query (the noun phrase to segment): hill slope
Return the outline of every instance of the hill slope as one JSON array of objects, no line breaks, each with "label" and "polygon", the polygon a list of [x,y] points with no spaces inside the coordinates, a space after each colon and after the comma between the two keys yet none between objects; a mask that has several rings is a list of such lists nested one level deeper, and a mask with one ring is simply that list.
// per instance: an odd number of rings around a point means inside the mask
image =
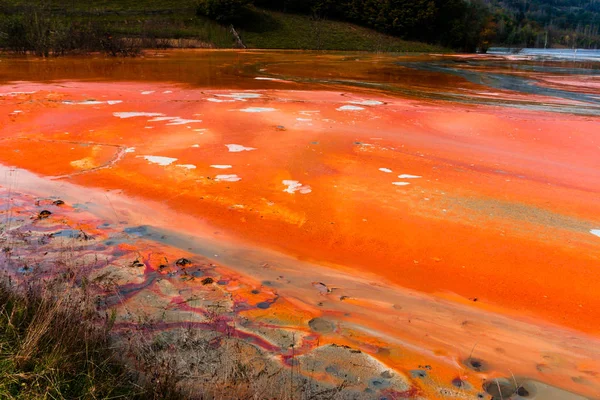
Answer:
[{"label": "hill slope", "polygon": [[[65,32],[62,36],[73,37],[72,28],[94,26],[89,30],[100,31],[105,35],[133,38],[143,38],[144,47],[195,47],[230,48],[236,45],[228,24],[221,24],[196,14],[197,0],[101,0],[93,2],[78,0],[65,2],[61,0],[48,0],[45,7],[32,6],[29,0],[0,0],[0,47],[15,47],[6,43],[14,26],[15,20],[19,22],[22,29],[29,30],[33,22],[27,18],[36,13],[48,19],[51,32]],[[235,26],[248,48],[343,50],[410,52],[430,52],[445,51],[441,47],[418,42],[405,40],[346,22],[316,19],[303,15],[288,14],[256,8],[252,8]],[[16,31],[18,46],[23,46],[22,39],[33,35]],[[94,35],[88,33],[81,36],[89,37]]]}]

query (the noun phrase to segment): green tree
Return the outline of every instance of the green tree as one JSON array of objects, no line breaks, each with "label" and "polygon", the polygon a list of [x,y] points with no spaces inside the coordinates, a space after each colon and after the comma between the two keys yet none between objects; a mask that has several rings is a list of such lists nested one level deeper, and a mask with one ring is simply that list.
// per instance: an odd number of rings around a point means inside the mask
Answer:
[{"label": "green tree", "polygon": [[251,0],[200,0],[197,10],[197,15],[202,15],[220,22],[228,22],[235,18],[240,16],[241,11],[253,1]]}]

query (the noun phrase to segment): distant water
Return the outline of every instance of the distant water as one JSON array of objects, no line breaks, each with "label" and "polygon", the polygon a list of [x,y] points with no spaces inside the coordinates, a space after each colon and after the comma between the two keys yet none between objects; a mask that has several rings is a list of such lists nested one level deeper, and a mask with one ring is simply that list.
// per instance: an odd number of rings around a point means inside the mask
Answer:
[{"label": "distant water", "polygon": [[551,58],[567,60],[588,61],[600,61],[600,49],[549,49],[527,48],[522,49],[508,48],[490,48],[486,54],[504,55],[513,54],[511,55],[529,56],[543,58]]}]

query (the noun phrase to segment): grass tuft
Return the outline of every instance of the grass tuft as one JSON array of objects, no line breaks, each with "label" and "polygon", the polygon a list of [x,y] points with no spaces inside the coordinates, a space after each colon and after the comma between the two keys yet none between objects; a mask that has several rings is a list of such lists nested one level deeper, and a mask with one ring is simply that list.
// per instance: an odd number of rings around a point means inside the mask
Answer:
[{"label": "grass tuft", "polygon": [[75,399],[143,398],[145,389],[135,384],[135,376],[130,373],[111,346],[110,334],[115,314],[101,314],[96,311],[93,300],[83,289],[69,290],[65,296],[55,282],[42,285],[31,285],[25,288],[16,288],[5,282],[0,285],[0,397],[8,399]]}]

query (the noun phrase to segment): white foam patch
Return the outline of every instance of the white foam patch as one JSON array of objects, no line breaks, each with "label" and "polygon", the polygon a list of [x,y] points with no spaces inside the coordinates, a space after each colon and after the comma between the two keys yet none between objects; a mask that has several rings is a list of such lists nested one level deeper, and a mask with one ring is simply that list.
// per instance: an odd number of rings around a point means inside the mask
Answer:
[{"label": "white foam patch", "polygon": [[393,185],[400,186],[406,186],[410,184],[409,182],[392,182]]},{"label": "white foam patch", "polygon": [[406,174],[405,174],[398,175],[398,178],[401,179],[416,179],[421,178],[421,176]]},{"label": "white foam patch", "polygon": [[285,82],[284,80],[276,78],[264,77],[257,77],[253,78],[256,80],[269,81],[278,81]]},{"label": "white foam patch", "polygon": [[309,118],[297,118],[296,120],[300,122],[310,122],[313,120]]},{"label": "white foam patch", "polygon": [[236,182],[241,180],[241,178],[234,174],[231,174],[227,175],[218,175],[215,177],[215,181],[221,181],[232,182]]},{"label": "white foam patch", "polygon": [[144,91],[140,93],[143,95],[148,95],[154,93],[154,91]]},{"label": "white foam patch", "polygon": [[600,229],[592,229],[591,228],[590,233],[593,235],[600,237]]},{"label": "white foam patch", "polygon": [[220,103],[227,102],[235,102],[235,100],[226,100],[214,98],[207,98],[206,100],[210,102]]},{"label": "white foam patch", "polygon": [[148,120],[148,122],[154,122],[169,121],[179,117],[175,117],[161,116],[163,117],[158,117]]},{"label": "white foam patch", "polygon": [[173,158],[160,156],[137,156],[143,158],[152,163],[158,164],[164,166],[170,165],[171,164],[176,161],[177,161],[177,158]]},{"label": "white foam patch", "polygon": [[167,126],[176,125],[181,125],[193,123],[201,123],[202,121],[203,120],[184,119],[178,117],[171,119],[171,122],[166,124]]},{"label": "white foam patch", "polygon": [[190,147],[194,148],[198,148],[201,146],[199,144],[195,144]]},{"label": "white foam patch", "polygon": [[15,96],[29,94],[33,94],[38,92],[36,91],[23,91],[19,92],[16,92],[0,93],[0,97],[7,96]]},{"label": "white foam patch", "polygon": [[306,185],[302,185],[299,181],[291,180],[283,180],[282,183],[288,187],[282,191],[292,194],[298,192],[302,194],[307,194],[311,192],[312,192],[312,190],[310,186]]},{"label": "white foam patch", "polygon": [[387,173],[391,173],[392,171],[391,169],[385,168],[379,168],[379,171]]},{"label": "white foam patch", "polygon": [[346,105],[338,108],[336,109],[339,111],[358,111],[365,110],[363,109],[365,108],[351,105]]},{"label": "white foam patch", "polygon": [[188,169],[196,169],[196,166],[192,164],[178,164],[175,166]]},{"label": "white foam patch", "polygon": [[233,167],[230,165],[210,165],[211,168],[220,169],[229,169]]},{"label": "white foam patch", "polygon": [[135,152],[136,148],[134,147],[130,147],[126,148],[124,152],[127,153],[131,153]]},{"label": "white foam patch", "polygon": [[123,102],[120,100],[103,101],[89,100],[77,102],[66,100],[68,101],[63,101],[63,104],[72,105],[99,105],[104,104],[113,105],[118,104]]},{"label": "white foam patch", "polygon": [[174,93],[172,91],[168,90],[167,91],[163,91],[163,94],[169,94]]},{"label": "white foam patch", "polygon": [[112,114],[116,117],[124,119],[138,117],[155,117],[164,116],[164,114],[160,113],[138,112],[116,112]]},{"label": "white foam patch", "polygon": [[273,108],[257,107],[250,107],[242,109],[239,110],[239,111],[248,113],[252,113],[271,112],[275,111],[277,110]]},{"label": "white foam patch", "polygon": [[362,100],[360,101],[351,101],[348,103],[359,105],[372,106],[381,105],[385,104],[383,102],[375,100]]},{"label": "white foam patch", "polygon": [[20,110],[15,110],[11,113],[14,114],[18,114],[24,112]]},{"label": "white foam patch", "polygon": [[259,98],[263,95],[256,93],[251,93],[247,92],[249,93],[240,93],[222,94],[218,94],[215,96],[224,97],[225,97],[237,99],[254,99]]},{"label": "white foam patch", "polygon": [[248,147],[243,146],[238,144],[226,144],[225,146],[228,148],[229,152],[236,152],[249,151],[256,150],[256,148]]}]

